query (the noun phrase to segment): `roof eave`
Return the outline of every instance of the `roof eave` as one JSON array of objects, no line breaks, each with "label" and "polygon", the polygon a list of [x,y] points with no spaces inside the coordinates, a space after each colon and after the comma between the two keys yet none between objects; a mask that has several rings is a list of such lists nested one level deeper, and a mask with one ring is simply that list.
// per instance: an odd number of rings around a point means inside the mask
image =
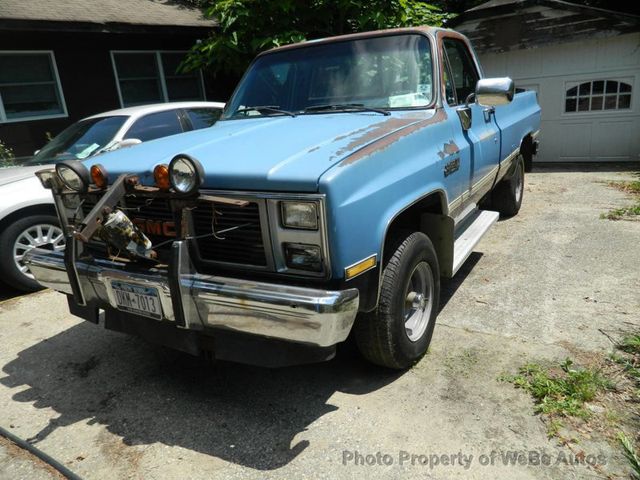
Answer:
[{"label": "roof eave", "polygon": [[98,33],[138,33],[142,34],[149,33],[159,34],[168,33],[175,35],[189,36],[206,34],[218,28],[217,24],[213,21],[210,27],[203,25],[170,25],[148,24],[134,24],[115,22],[100,23],[90,22],[60,21],[15,19],[0,18],[0,31],[34,31]]}]

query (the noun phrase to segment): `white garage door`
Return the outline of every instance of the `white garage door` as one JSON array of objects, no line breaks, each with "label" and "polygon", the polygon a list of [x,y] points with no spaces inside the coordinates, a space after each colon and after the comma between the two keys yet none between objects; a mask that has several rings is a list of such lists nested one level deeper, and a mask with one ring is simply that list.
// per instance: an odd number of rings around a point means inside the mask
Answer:
[{"label": "white garage door", "polygon": [[537,90],[542,111],[541,149],[537,161],[551,162],[566,161],[640,161],[640,38],[640,34],[629,34],[620,36],[497,54],[489,54],[481,56],[486,76],[508,75],[514,78],[517,87]]}]

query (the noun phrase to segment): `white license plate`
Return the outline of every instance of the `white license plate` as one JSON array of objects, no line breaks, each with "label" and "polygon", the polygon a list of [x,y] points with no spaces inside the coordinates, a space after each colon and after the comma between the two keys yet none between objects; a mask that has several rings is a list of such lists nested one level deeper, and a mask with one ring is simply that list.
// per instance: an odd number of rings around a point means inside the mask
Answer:
[{"label": "white license plate", "polygon": [[124,311],[157,319],[162,319],[162,310],[157,288],[137,285],[119,281],[112,281],[111,285],[117,308]]}]

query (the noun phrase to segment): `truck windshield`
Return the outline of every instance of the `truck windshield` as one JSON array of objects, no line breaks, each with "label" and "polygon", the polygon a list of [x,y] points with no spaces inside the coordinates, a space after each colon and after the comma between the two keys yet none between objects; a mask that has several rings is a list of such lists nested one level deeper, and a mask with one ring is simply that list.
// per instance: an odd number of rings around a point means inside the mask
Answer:
[{"label": "truck windshield", "polygon": [[433,101],[433,69],[430,42],[426,37],[416,34],[403,34],[327,43],[282,50],[259,57],[251,66],[236,91],[223,115],[222,120],[304,113],[312,114],[361,111],[363,107],[381,109],[428,107]]},{"label": "truck windshield", "polygon": [[83,120],[73,124],[54,138],[46,145],[29,161],[22,165],[31,165],[52,164],[64,160],[82,160],[97,153],[109,143],[129,117],[125,116],[109,116]]}]

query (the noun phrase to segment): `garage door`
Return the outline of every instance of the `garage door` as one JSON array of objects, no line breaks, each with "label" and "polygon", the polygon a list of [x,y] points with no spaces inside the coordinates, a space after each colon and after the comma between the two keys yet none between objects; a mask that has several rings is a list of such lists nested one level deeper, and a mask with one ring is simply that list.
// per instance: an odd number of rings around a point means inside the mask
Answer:
[{"label": "garage door", "polygon": [[638,94],[640,87],[640,34],[632,34],[568,44],[545,46],[530,50],[481,55],[487,76],[508,75],[515,79],[516,86],[537,91],[542,110],[541,141],[540,153],[536,160],[546,162],[561,162],[636,161],[640,160],[640,99]]}]

